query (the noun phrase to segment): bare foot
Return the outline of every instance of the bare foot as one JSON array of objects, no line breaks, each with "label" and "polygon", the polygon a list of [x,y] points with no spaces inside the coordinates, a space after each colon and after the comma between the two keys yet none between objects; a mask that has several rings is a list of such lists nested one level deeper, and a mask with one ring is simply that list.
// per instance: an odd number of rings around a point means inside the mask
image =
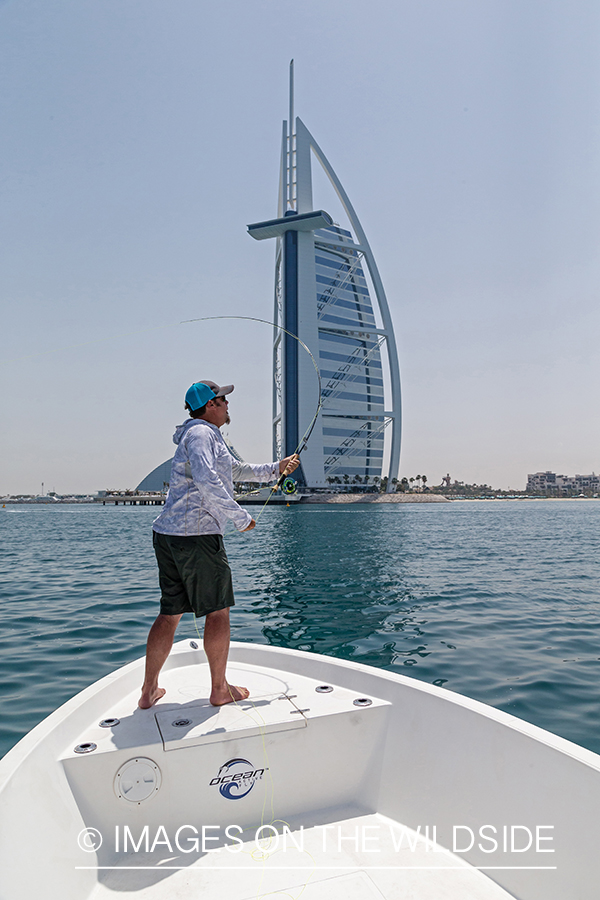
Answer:
[{"label": "bare foot", "polygon": [[249,692],[248,688],[231,685],[227,683],[222,691],[212,690],[210,697],[210,701],[211,705],[218,706],[224,705],[228,703],[235,702],[247,699],[249,696]]},{"label": "bare foot", "polygon": [[149,708],[165,695],[167,689],[157,688],[154,691],[148,692],[143,691],[137,706],[143,709]]}]

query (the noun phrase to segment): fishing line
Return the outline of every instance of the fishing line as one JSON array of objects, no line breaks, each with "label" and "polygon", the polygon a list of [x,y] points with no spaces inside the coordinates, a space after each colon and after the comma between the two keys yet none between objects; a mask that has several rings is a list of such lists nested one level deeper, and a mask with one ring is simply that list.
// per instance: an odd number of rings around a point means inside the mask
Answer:
[{"label": "fishing line", "polygon": [[[297,341],[308,354],[314,367],[318,383],[318,402],[314,414],[301,438],[293,455],[299,455],[304,450],[316,424],[322,405],[322,381],[320,371],[314,356],[308,347],[297,335],[277,324],[257,317],[241,316],[206,316],[130,332],[130,336],[160,332],[167,328],[171,328],[202,321],[221,320],[240,320],[253,321],[268,325],[288,335]],[[66,351],[115,341],[113,336],[107,338],[81,342],[61,347],[56,347],[37,353],[26,354],[3,360],[0,364],[0,368],[15,362],[53,355]],[[291,828],[285,820],[275,818],[274,801],[274,787],[272,777],[269,773],[270,793],[266,783],[261,813],[261,826],[280,824]],[[265,771],[270,772],[269,759],[265,741],[266,723],[252,700],[247,698],[260,721],[256,720],[231,694],[233,703],[242,712],[258,727],[261,736]],[[274,493],[280,486],[285,493],[293,493],[287,468],[281,474],[255,520],[257,521]],[[266,863],[272,854],[268,852],[270,843],[274,838],[262,838],[266,843],[265,850],[257,848],[253,851],[242,851],[256,861],[261,861],[257,854],[262,853],[262,862]],[[313,870],[305,881],[297,900],[306,888],[316,869],[316,862],[310,851],[302,849],[302,852],[308,856],[313,864]],[[269,793],[271,818],[269,823],[265,823],[265,815]],[[273,892],[269,891],[264,897],[274,893],[287,896],[294,900],[286,889]],[[202,640],[195,615],[194,622],[199,639]],[[263,877],[258,889],[260,894],[265,871],[263,866]]]},{"label": "fishing line", "polygon": [[[237,319],[262,323],[279,330],[296,340],[308,354],[315,370],[318,384],[318,401],[315,411],[292,456],[299,455],[305,449],[316,424],[322,405],[322,383],[320,371],[314,356],[308,347],[297,335],[277,324],[257,317],[241,316],[208,316],[185,320],[145,331],[159,331],[164,328],[204,321],[231,320]],[[265,792],[262,806],[260,828],[266,824],[273,827],[278,823],[290,828],[289,823],[275,818],[274,801],[274,790],[265,738],[267,724],[252,700],[248,698],[254,713],[258,716],[259,722],[232,696],[232,700],[236,707],[258,727],[261,737],[265,772],[269,772],[270,792],[265,782]],[[253,860],[264,863],[263,874],[258,890],[259,896],[266,870],[265,866],[271,855],[269,850],[273,837],[263,839],[266,847],[244,852],[248,853]],[[283,487],[285,494],[293,491],[286,467],[277,480],[255,520],[259,519],[274,493],[279,487]],[[313,869],[303,885],[297,900],[306,888],[316,869],[316,861],[309,851],[303,850],[313,863]],[[54,348],[50,351],[19,357],[23,359],[52,354],[68,348]],[[71,348],[103,343],[96,340],[71,346]],[[267,803],[270,794],[270,821],[265,823]],[[287,890],[274,892],[294,900]],[[194,623],[199,639],[203,640],[198,628],[197,620],[194,615]]]},{"label": "fishing line", "polygon": [[[273,322],[256,317],[242,316],[207,316],[173,322],[163,325],[134,331],[120,335],[122,337],[138,337],[142,335],[162,331],[168,328],[176,328],[182,325],[203,321],[230,320],[240,320],[253,321],[268,325],[288,335],[297,341],[309,355],[317,377],[318,385],[318,401],[316,410],[294,453],[299,455],[305,448],[315,426],[322,404],[322,382],[320,370],[314,356],[307,345],[296,334]],[[22,355],[10,358],[4,358],[0,363],[0,369],[12,363],[58,354],[70,350],[80,349],[114,342],[115,336],[70,344],[62,347],[56,347],[36,353]],[[284,472],[279,478],[267,500],[266,505],[272,495],[282,484],[288,473]]]},{"label": "fishing line", "polygon": [[[264,773],[270,784],[270,791],[265,780],[265,788],[259,825],[248,825],[241,830],[242,835],[246,832],[254,833],[255,839],[255,849],[235,851],[248,856],[255,862],[263,862],[263,866],[260,883],[257,889],[257,900],[264,898],[275,893],[284,895],[291,900],[299,900],[316,870],[317,865],[314,856],[303,846],[297,850],[308,857],[312,863],[313,868],[301,889],[300,894],[295,898],[285,890],[270,892],[266,894],[260,894],[266,871],[266,863],[279,850],[270,850],[276,835],[261,836],[260,843],[256,836],[264,828],[271,828],[279,836],[279,830],[274,827],[278,824],[286,826],[291,835],[292,831],[289,822],[275,817],[274,798],[275,793],[272,772],[265,739],[266,733],[266,721],[252,699],[246,697],[243,703],[249,703],[256,718],[233,696],[232,685],[227,684],[232,704],[258,728],[261,737]],[[277,698],[281,700],[289,700],[294,705],[286,690]],[[268,796],[270,800],[270,820],[265,822]],[[192,648],[198,649],[198,645],[191,641]]]},{"label": "fishing line", "polygon": [[[274,799],[274,787],[269,758],[265,741],[266,729],[266,723],[258,708],[249,697],[244,702],[250,703],[259,720],[254,719],[250,712],[242,707],[239,701],[234,698],[229,684],[228,686],[230,695],[233,703],[239,711],[249,718],[254,725],[258,727],[261,736],[264,766],[270,782],[270,805],[271,817],[269,822],[265,822],[265,813],[269,791],[266,783],[261,813],[260,825],[256,828],[252,826],[246,826],[241,833],[253,829],[255,835],[265,827],[271,827],[275,832],[279,833],[274,825],[279,824],[287,827],[291,835],[291,825],[283,819],[275,818]],[[274,835],[260,837],[263,847],[259,844],[252,850],[242,850],[243,855],[249,855],[253,861],[263,863],[261,879],[257,889],[257,900],[261,900],[265,897],[276,894],[288,897],[291,900],[299,900],[306,887],[316,871],[317,864],[315,859],[311,853],[303,847],[299,852],[308,856],[312,863],[313,867],[301,889],[300,894],[295,898],[285,890],[270,891],[265,894],[260,894],[266,871],[266,863],[278,850],[270,851],[272,843],[275,839]],[[288,695],[282,694],[279,699],[283,699]]]},{"label": "fishing line", "polygon": [[[211,320],[243,320],[259,322],[270,326],[294,338],[300,344],[310,357],[317,376],[319,391],[319,401],[316,412],[298,446],[296,452],[303,450],[312,432],[322,405],[321,392],[322,388],[321,375],[316,360],[308,347],[297,335],[277,324],[257,317],[239,316],[207,316],[172,323],[120,333],[118,337],[122,339],[130,337],[138,338],[142,335],[161,332],[165,329],[178,327],[185,324]],[[34,353],[23,354],[13,357],[3,358],[0,362],[0,369],[17,362],[41,358],[58,354],[71,350],[75,350],[115,342],[115,334],[105,338],[96,338],[59,347],[55,347]]]}]

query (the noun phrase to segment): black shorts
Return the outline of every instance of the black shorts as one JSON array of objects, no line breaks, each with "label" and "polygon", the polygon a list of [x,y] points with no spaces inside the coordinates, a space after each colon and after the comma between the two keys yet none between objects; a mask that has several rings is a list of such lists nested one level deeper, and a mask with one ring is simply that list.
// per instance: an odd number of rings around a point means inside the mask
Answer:
[{"label": "black shorts", "polygon": [[153,543],[159,570],[159,582],[161,590],[161,600],[160,613],[166,615],[177,615],[187,612],[193,612],[197,618],[234,605],[234,600],[231,573],[221,534],[206,534],[194,536],[183,536],[163,534],[153,531]]}]

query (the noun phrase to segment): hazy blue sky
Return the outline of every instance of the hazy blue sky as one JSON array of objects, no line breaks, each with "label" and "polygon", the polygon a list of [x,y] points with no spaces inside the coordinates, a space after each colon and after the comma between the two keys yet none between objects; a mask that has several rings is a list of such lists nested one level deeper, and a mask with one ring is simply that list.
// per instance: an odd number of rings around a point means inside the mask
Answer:
[{"label": "hazy blue sky", "polygon": [[456,479],[523,488],[527,473],[548,468],[571,475],[600,469],[599,364],[600,108],[600,6],[591,0],[219,0],[0,0],[0,173],[2,344],[0,493],[55,489],[59,492],[131,487],[172,453],[172,428],[183,419],[184,390],[199,377],[235,383],[229,437],[248,460],[270,459],[270,331],[266,326],[221,322],[179,327],[178,321],[207,314],[272,316],[274,243],[250,240],[244,226],[276,214],[281,120],[286,117],[288,59],[296,60],[296,110],[327,154],[355,205],[376,255],[391,306],[399,349],[404,401],[403,475],[426,474],[433,484],[448,472]]}]

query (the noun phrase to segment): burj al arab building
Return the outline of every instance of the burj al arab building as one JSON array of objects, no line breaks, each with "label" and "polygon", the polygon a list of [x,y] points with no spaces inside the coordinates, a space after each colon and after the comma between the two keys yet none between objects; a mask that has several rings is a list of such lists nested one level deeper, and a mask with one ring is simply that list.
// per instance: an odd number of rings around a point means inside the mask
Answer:
[{"label": "burj al arab building", "polygon": [[[295,477],[308,488],[326,488],[350,482],[372,484],[376,478],[388,477],[388,491],[398,474],[401,440],[401,407],[399,366],[392,323],[386,296],[374,257],[358,217],[336,173],[302,120],[293,116],[293,61],[290,68],[290,111],[288,121],[283,123],[278,211],[277,218],[247,226],[250,235],[259,240],[273,238],[276,242],[274,322],[286,331],[274,329],[273,364],[273,454],[277,460],[295,452],[315,412],[316,377],[313,362],[292,335],[297,335],[310,349],[321,371],[321,409]],[[315,162],[321,166],[341,202],[347,220],[341,228],[325,210],[313,208],[312,167]],[[384,447],[387,439],[387,464],[384,472]]]}]

